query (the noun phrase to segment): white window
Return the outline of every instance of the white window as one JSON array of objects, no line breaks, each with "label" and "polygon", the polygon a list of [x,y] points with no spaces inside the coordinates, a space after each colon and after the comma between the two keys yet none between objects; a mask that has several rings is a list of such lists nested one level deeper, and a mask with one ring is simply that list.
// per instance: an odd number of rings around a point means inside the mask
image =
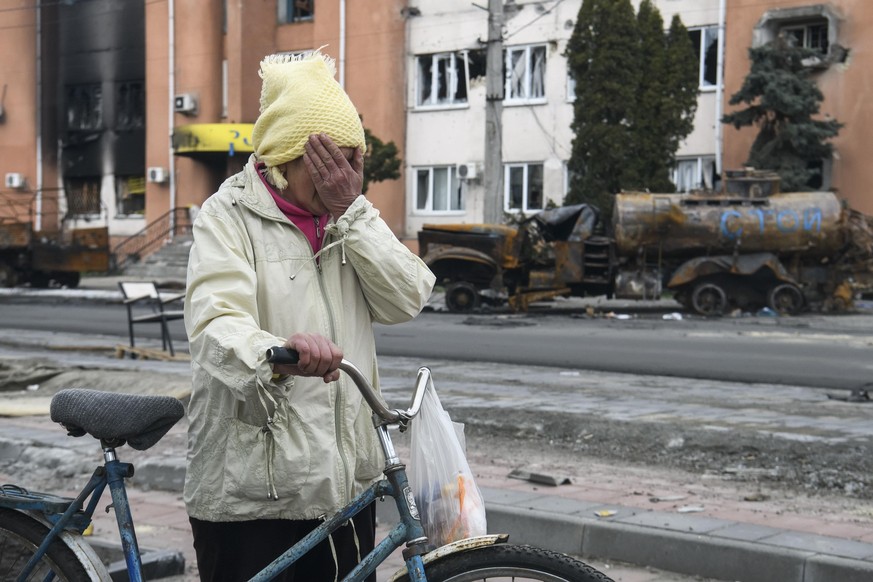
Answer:
[{"label": "white window", "polygon": [[689,32],[699,64],[699,87],[702,89],[714,89],[718,83],[718,27],[714,26],[690,29]]},{"label": "white window", "polygon": [[673,171],[673,183],[675,184],[677,192],[684,193],[700,190],[710,190],[714,188],[715,168],[715,158],[711,156],[698,157],[678,159],[675,167]]},{"label": "white window", "polygon": [[416,210],[423,212],[455,212],[464,210],[463,189],[456,170],[455,166],[416,167],[415,174],[416,178],[415,185]]},{"label": "white window", "polygon": [[828,22],[823,19],[819,21],[808,23],[786,25],[782,27],[781,32],[788,41],[799,47],[815,50],[822,54],[827,54],[829,45],[828,34]]},{"label": "white window", "polygon": [[504,207],[506,211],[511,212],[521,211],[525,212],[542,210],[544,206],[543,183],[543,164],[505,164],[504,184],[505,194]]},{"label": "white window", "polygon": [[546,45],[529,45],[529,46],[506,48],[506,75],[505,96],[506,102],[521,102],[544,101],[545,93]]},{"label": "white window", "polygon": [[576,81],[568,71],[567,78],[567,101],[571,102],[575,101],[576,97]]},{"label": "white window", "polygon": [[468,72],[467,61],[467,50],[454,53],[441,53],[416,57],[417,82],[416,101],[416,106],[425,107],[463,105],[467,103]]}]

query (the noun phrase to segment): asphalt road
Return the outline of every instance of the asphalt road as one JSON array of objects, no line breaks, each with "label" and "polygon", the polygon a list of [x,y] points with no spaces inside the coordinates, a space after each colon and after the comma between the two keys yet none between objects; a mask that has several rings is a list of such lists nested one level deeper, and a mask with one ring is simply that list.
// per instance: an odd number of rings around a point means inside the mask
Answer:
[{"label": "asphalt road", "polygon": [[[623,319],[540,312],[523,315],[461,315],[427,311],[408,324],[375,327],[380,354],[560,367],[564,368],[753,383],[781,384],[831,389],[868,389],[873,375],[873,314],[848,316],[754,317],[714,320],[687,318],[664,321],[662,313],[642,313]],[[7,299],[0,303],[0,334],[4,328],[83,333],[125,337],[128,333],[125,311],[121,305],[100,303],[53,303],[14,302]],[[173,336],[182,346],[186,336],[181,320],[170,323]],[[137,336],[159,338],[157,325],[136,327]]]}]

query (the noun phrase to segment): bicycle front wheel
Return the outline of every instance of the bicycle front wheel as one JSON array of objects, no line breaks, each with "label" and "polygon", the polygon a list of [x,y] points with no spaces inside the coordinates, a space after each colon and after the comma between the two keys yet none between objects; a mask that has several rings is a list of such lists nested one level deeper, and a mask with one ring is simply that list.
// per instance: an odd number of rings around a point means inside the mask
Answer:
[{"label": "bicycle front wheel", "polygon": [[[7,581],[18,580],[21,571],[34,554],[49,529],[31,517],[15,510],[0,507],[0,580]],[[59,580],[65,582],[78,582],[91,579],[73,551],[59,539],[55,539],[46,554],[26,580],[28,581]],[[49,575],[54,574],[54,579]]]},{"label": "bicycle front wheel", "polygon": [[501,544],[448,555],[426,565],[425,570],[428,582],[438,582],[511,581],[515,582],[528,581],[551,582],[614,582],[610,578],[587,564],[563,554],[530,546]]}]

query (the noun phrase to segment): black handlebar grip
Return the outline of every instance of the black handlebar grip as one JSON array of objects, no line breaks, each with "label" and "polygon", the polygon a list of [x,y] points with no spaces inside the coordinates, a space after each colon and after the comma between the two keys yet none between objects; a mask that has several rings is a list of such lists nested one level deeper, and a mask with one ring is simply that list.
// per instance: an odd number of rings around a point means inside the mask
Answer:
[{"label": "black handlebar grip", "polygon": [[266,350],[267,362],[274,364],[296,365],[299,360],[299,353],[295,350],[280,346],[275,346]]}]

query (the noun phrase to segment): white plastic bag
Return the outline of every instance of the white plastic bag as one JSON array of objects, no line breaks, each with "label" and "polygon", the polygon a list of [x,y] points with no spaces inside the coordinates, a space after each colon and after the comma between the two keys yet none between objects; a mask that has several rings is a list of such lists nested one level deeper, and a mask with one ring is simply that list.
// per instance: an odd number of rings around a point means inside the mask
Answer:
[{"label": "white plastic bag", "polygon": [[408,476],[421,517],[422,524],[430,542],[439,546],[455,541],[487,533],[485,506],[466,459],[464,447],[463,425],[453,422],[441,404],[431,381],[425,393],[420,414],[412,421],[410,430],[411,444]]}]

